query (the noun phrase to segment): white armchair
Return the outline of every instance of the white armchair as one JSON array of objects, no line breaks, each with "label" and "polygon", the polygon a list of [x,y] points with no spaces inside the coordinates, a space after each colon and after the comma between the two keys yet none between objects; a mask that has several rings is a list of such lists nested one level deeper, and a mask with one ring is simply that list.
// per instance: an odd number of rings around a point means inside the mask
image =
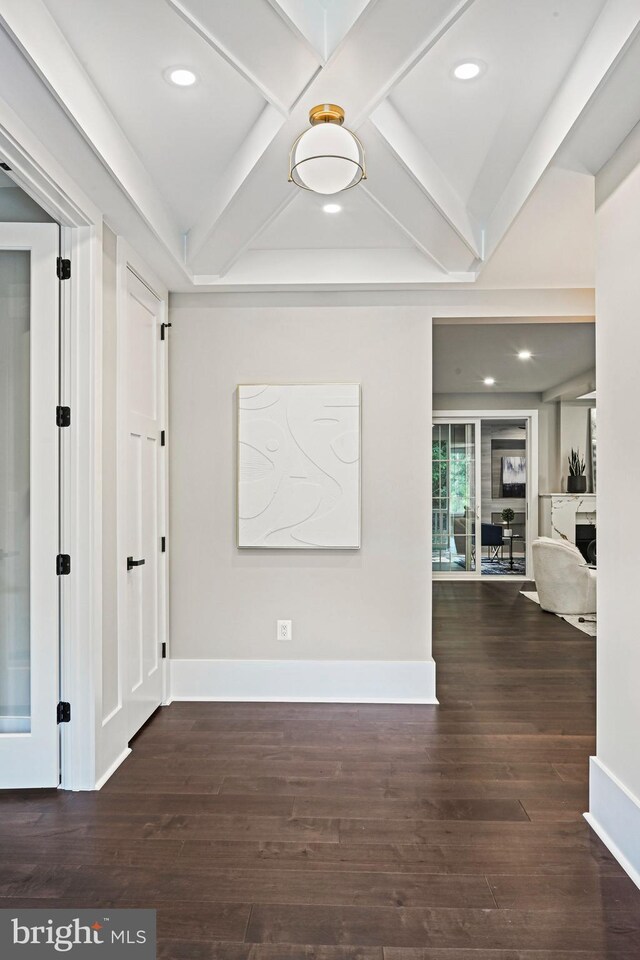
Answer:
[{"label": "white armchair", "polygon": [[596,570],[590,569],[577,547],[567,541],[541,537],[532,543],[534,574],[538,595],[542,609],[556,614],[579,615],[596,614]]}]

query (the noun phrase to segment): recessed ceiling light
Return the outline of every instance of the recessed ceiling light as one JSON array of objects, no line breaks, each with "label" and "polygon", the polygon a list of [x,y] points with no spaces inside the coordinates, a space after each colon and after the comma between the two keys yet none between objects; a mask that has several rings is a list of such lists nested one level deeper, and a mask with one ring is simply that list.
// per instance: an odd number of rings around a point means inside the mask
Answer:
[{"label": "recessed ceiling light", "polygon": [[491,377],[485,377],[483,383],[487,386],[491,386],[495,384],[495,378]]},{"label": "recessed ceiling light", "polygon": [[532,355],[531,351],[527,350],[522,350],[518,352],[518,358],[522,360],[526,360],[531,359]]},{"label": "recessed ceiling light", "polygon": [[341,205],[334,203],[329,203],[324,205],[323,206],[322,210],[326,213],[334,214],[340,212],[342,209]]},{"label": "recessed ceiling light", "polygon": [[178,67],[176,68],[171,68],[165,71],[165,76],[168,81],[175,85],[183,87],[191,86],[196,83],[197,78],[195,73],[187,68]]},{"label": "recessed ceiling light", "polygon": [[468,80],[476,78],[482,72],[483,66],[479,61],[467,61],[457,64],[453,71],[454,76],[458,79],[463,80]]}]

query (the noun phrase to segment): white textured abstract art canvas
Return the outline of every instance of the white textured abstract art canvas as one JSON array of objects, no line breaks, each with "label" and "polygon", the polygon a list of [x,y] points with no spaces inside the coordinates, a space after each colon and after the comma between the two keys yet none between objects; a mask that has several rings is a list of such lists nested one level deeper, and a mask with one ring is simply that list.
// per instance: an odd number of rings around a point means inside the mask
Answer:
[{"label": "white textured abstract art canvas", "polygon": [[360,386],[356,384],[259,385],[238,386],[238,547],[317,549],[336,548],[351,549],[360,547]]}]

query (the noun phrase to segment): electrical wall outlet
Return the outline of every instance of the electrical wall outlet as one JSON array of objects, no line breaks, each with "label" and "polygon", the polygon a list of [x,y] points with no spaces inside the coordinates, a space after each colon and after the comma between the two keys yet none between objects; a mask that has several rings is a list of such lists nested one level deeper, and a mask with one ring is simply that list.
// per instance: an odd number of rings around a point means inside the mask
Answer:
[{"label": "electrical wall outlet", "polygon": [[292,620],[277,620],[277,639],[284,642],[292,640]]}]

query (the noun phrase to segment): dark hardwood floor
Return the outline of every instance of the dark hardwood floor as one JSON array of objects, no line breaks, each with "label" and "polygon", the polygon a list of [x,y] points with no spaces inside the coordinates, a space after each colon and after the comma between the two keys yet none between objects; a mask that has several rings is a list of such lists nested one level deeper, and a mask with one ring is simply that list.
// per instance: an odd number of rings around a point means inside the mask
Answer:
[{"label": "dark hardwood floor", "polygon": [[640,893],[586,824],[588,756],[594,752],[594,641],[519,595],[520,583],[440,583],[434,589],[435,656],[438,667],[440,706],[317,705],[177,703],[160,711],[134,741],[132,754],[99,794],[7,793],[0,797],[0,906],[152,906],[158,909],[159,957],[168,960],[639,960],[640,956]]}]

